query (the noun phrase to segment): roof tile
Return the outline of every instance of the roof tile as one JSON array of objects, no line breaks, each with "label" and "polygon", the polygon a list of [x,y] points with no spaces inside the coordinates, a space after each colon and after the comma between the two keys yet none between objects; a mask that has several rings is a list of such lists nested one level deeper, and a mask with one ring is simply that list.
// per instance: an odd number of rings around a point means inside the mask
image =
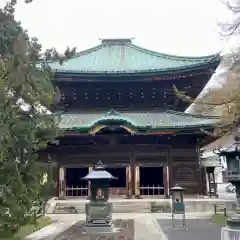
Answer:
[{"label": "roof tile", "polygon": [[133,44],[129,41],[121,41],[121,39],[117,39],[116,41],[105,41],[100,45],[84,51],[77,54],[72,58],[66,61],[61,65],[57,62],[52,62],[49,64],[52,69],[57,72],[87,73],[102,73],[106,72],[117,73],[121,72],[128,73],[147,71],[166,71],[178,69],[184,69],[208,63],[214,61],[219,61],[219,57],[218,54],[201,57],[183,57],[159,53],[138,46]]},{"label": "roof tile", "polygon": [[217,118],[213,117],[206,117],[177,112],[167,110],[169,111],[149,112],[133,112],[119,113],[115,114],[112,111],[112,114],[100,112],[96,113],[69,113],[63,114],[61,120],[59,124],[60,129],[87,128],[97,125],[97,123],[103,123],[107,121],[120,121],[127,122],[135,127],[149,127],[155,129],[176,128],[208,126],[212,125],[217,123]]}]

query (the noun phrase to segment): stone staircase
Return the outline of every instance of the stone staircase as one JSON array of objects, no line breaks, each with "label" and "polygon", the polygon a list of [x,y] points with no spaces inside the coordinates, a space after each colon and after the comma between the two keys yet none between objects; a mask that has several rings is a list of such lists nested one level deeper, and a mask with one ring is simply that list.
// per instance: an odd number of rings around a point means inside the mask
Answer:
[{"label": "stone staircase", "polygon": [[[151,207],[149,203],[137,202],[113,202],[113,213],[142,213],[151,212]],[[56,202],[56,204],[52,211],[53,214],[76,214],[85,213],[85,203],[83,202],[67,202],[61,201],[63,202]],[[52,213],[50,212],[46,212],[50,214]]]},{"label": "stone staircase", "polygon": [[68,202],[57,202],[54,209],[53,208],[53,213],[56,214],[74,214],[85,213],[85,203],[83,202],[72,202],[74,203]]},{"label": "stone staircase", "polygon": [[[171,212],[171,201],[167,200],[166,201],[150,200],[117,200],[111,199],[113,200],[109,200],[113,203],[113,213],[160,213],[162,212],[167,213]],[[186,200],[185,205],[186,212],[213,212],[217,204],[217,208],[226,208],[227,212],[233,211],[231,210],[237,207],[235,203],[231,201],[222,201],[217,200],[213,201],[209,200]],[[82,200],[53,200],[45,213],[50,214],[85,214],[85,205],[86,201]]]}]

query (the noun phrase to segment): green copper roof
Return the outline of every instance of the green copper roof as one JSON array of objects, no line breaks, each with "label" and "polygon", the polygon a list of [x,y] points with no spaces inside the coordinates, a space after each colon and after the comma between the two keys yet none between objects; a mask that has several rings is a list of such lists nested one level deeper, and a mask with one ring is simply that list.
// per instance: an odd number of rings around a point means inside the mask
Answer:
[{"label": "green copper roof", "polygon": [[154,72],[164,72],[176,70],[185,70],[216,62],[216,67],[219,62],[219,54],[201,57],[184,57],[165,54],[152,51],[132,44],[130,39],[104,39],[101,44],[97,46],[79,53],[61,65],[57,62],[51,62],[50,65],[53,71],[62,73],[66,72],[77,73],[127,73]]},{"label": "green copper roof", "polygon": [[201,158],[201,165],[205,167],[221,167],[222,165],[220,163],[217,155],[213,155],[215,156],[210,156],[205,158]]},{"label": "green copper roof", "polygon": [[218,119],[214,117],[205,117],[183,113],[172,111],[146,112],[133,112],[119,113],[112,109],[106,113],[69,113],[63,114],[61,120],[59,124],[59,128],[65,130],[73,130],[87,132],[91,129],[100,125],[111,126],[127,126],[136,130],[137,131],[142,131],[177,129],[191,128],[208,127],[213,125],[217,123]]}]

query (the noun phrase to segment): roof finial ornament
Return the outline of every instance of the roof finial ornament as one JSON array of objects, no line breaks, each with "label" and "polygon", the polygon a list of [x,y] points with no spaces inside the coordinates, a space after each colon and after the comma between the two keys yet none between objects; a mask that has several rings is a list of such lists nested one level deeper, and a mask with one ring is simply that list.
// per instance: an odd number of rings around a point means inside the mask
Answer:
[{"label": "roof finial ornament", "polygon": [[105,165],[103,164],[102,160],[98,160],[97,164],[95,165],[94,169],[105,169]]},{"label": "roof finial ornament", "polygon": [[100,39],[102,44],[108,43],[106,44],[123,44],[132,43],[132,40],[135,38],[99,38],[99,41]]},{"label": "roof finial ornament", "polygon": [[111,109],[111,110],[107,112],[105,116],[121,116],[121,114],[115,110],[113,109]]}]

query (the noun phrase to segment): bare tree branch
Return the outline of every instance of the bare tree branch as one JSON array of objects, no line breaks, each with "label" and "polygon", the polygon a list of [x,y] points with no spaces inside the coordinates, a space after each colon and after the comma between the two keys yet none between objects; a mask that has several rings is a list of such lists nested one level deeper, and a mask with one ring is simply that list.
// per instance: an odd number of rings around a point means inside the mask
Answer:
[{"label": "bare tree branch", "polygon": [[202,98],[193,100],[192,98],[186,95],[178,90],[174,84],[173,86],[174,91],[176,95],[176,96],[185,102],[188,102],[192,104],[208,105],[211,106],[219,106],[229,104],[235,102],[237,99],[237,97],[233,97],[227,100],[223,100],[214,102],[210,102],[205,100]]}]

